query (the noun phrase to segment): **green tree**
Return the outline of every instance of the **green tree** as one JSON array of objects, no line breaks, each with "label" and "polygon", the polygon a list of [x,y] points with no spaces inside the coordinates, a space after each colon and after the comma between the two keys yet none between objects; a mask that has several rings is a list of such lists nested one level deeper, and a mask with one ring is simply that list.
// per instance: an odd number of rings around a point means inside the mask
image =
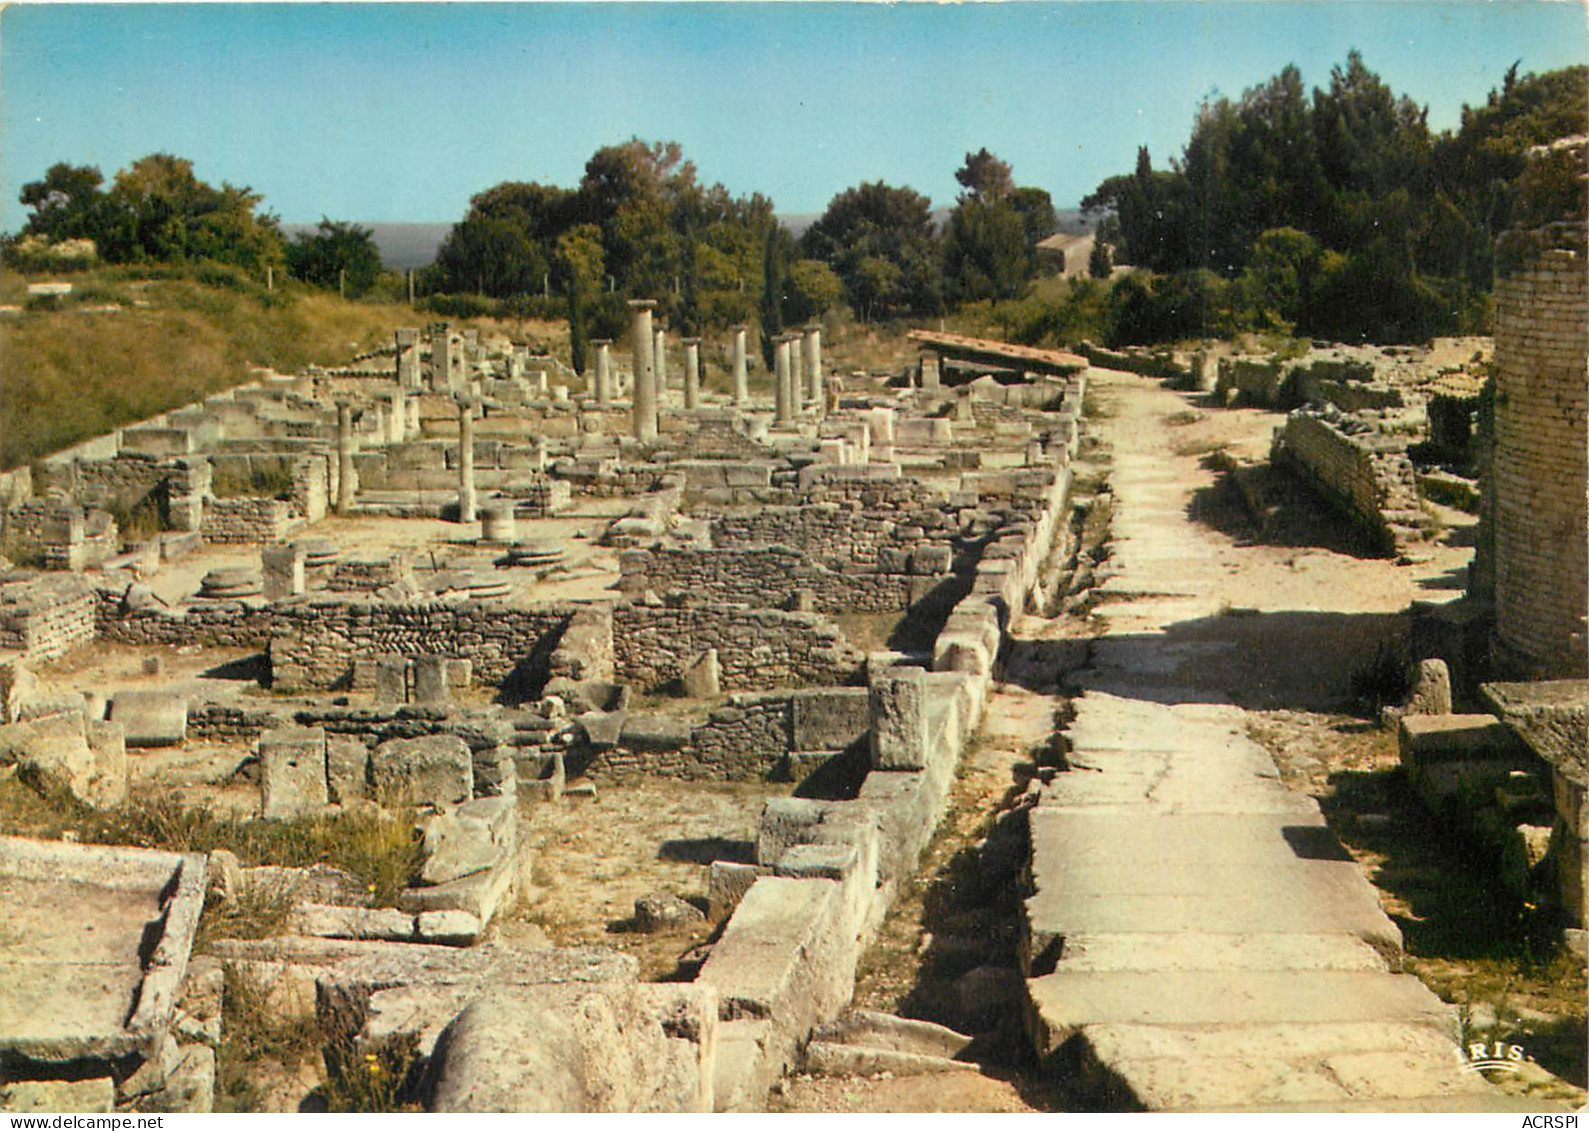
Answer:
[{"label": "green tree", "polygon": [[586,369],[587,340],[591,336],[587,322],[587,312],[599,304],[604,258],[599,228],[592,224],[583,224],[569,230],[557,238],[554,260],[554,274],[566,302],[570,339],[571,363],[576,372],[583,374]]},{"label": "green tree", "polygon": [[896,188],[878,180],[849,189],[834,197],[821,217],[801,236],[800,251],[805,258],[824,260],[842,280],[850,306],[866,319],[898,309],[917,314],[938,313],[943,303],[942,251],[933,224],[929,198],[908,188]]},{"label": "green tree", "polygon": [[1313,288],[1320,264],[1321,250],[1316,240],[1299,229],[1287,227],[1267,230],[1256,240],[1244,279],[1248,293],[1248,302],[1260,328],[1291,329],[1303,316],[1312,299]]},{"label": "green tree", "polygon": [[63,162],[51,166],[41,180],[23,184],[18,201],[32,210],[21,234],[39,236],[52,241],[71,239],[99,239],[104,217],[105,195],[101,188],[104,176],[96,166],[76,166]]},{"label": "green tree", "polygon": [[954,176],[965,189],[952,212],[944,238],[945,284],[948,297],[957,302],[1016,298],[1036,271],[1036,242],[1053,231],[1056,217],[1047,191],[1016,187],[1011,167],[984,148],[974,154],[966,154],[965,163]]},{"label": "green tree", "polygon": [[1109,278],[1112,272],[1111,253],[1109,243],[1100,236],[1096,236],[1089,256],[1087,269],[1089,277],[1100,280]]},{"label": "green tree", "polygon": [[381,258],[373,237],[373,230],[348,222],[332,221],[322,216],[315,233],[299,233],[287,248],[286,257],[288,268],[294,277],[327,288],[339,287],[345,275],[346,293],[350,298],[365,294],[375,282],[381,270]]},{"label": "green tree", "polygon": [[1040,241],[1055,233],[1058,227],[1057,217],[1051,196],[1047,190],[1030,186],[1021,186],[1014,189],[1009,198],[1010,204],[1020,216],[1028,243],[1034,247]]},{"label": "green tree", "polygon": [[840,279],[827,264],[819,260],[801,259],[791,264],[789,269],[787,313],[791,322],[798,323],[819,317],[842,302],[844,290]]},{"label": "green tree", "polygon": [[966,153],[963,166],[955,173],[956,180],[965,190],[960,198],[973,200],[986,204],[995,203],[1006,199],[1016,190],[1011,166],[994,155],[984,146],[976,154]]},{"label": "green tree", "polygon": [[256,214],[262,198],[248,189],[226,184],[219,191],[194,176],[192,161],[159,152],[142,158],[117,173],[108,195],[99,240],[102,255],[113,261],[212,259],[248,269],[282,261],[284,245],[275,217]]}]

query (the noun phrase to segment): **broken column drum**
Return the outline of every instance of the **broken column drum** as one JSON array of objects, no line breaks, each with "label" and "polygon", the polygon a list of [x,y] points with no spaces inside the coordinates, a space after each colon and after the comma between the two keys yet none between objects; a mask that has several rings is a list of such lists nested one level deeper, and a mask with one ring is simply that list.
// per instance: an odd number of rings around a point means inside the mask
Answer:
[{"label": "broken column drum", "polygon": [[482,508],[482,540],[491,543],[512,543],[517,536],[515,505],[511,500],[498,500]]},{"label": "broken column drum", "polygon": [[631,333],[634,355],[634,387],[632,395],[632,432],[635,438],[644,442],[654,441],[658,433],[657,393],[654,381],[654,346],[652,326],[652,310],[655,300],[629,300],[632,313]]}]

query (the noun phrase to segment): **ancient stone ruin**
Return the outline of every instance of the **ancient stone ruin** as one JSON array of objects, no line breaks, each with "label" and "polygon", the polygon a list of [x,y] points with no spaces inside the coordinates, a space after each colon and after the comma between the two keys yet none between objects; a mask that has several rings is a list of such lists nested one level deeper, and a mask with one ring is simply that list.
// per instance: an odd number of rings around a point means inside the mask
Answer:
[{"label": "ancient stone ruin", "polygon": [[[1581,224],[1541,235],[1497,286],[1497,336],[1401,348],[1318,346],[1300,357],[1036,349],[929,330],[911,334],[920,353],[898,372],[844,372],[820,324],[776,337],[768,373],[754,372],[747,330],[678,339],[637,299],[627,342],[595,341],[585,375],[518,342],[435,321],[339,368],[256,373],[248,384],[57,454],[0,482],[0,784],[23,827],[0,839],[0,1097],[7,1111],[207,1111],[244,1085],[261,1107],[407,1107],[451,1111],[763,1111],[808,1079],[976,1075],[980,1063],[1067,1090],[1065,1103],[1126,1109],[1492,1110],[1509,1103],[1458,1058],[1467,1019],[1402,966],[1409,939],[1343,835],[1393,823],[1383,812],[1344,820],[1321,799],[1324,765],[1265,731],[1313,715],[1337,744],[1379,725],[1409,794],[1488,862],[1495,885],[1557,916],[1568,949],[1584,942],[1589,554],[1589,305]],[[309,1078],[240,1083],[222,1061],[238,1025],[309,1035]],[[1362,536],[1355,555],[1274,536],[1298,508]],[[917,1015],[871,1008],[890,964],[920,977]],[[1341,721],[1352,681],[1377,695],[1372,722]]]}]

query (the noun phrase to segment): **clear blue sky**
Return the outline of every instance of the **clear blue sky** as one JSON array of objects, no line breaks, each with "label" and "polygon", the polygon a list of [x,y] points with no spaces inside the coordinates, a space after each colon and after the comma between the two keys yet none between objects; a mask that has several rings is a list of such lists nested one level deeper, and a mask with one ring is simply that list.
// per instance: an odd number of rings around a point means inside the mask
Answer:
[{"label": "clear blue sky", "polygon": [[1333,2],[896,4],[778,3],[15,5],[0,11],[0,228],[15,230],[25,218],[16,193],[57,160],[99,165],[107,177],[135,158],[159,150],[193,159],[200,178],[251,185],[283,220],[453,221],[474,193],[506,179],[574,185],[593,149],[634,136],[680,141],[706,181],[770,195],[782,213],[819,212],[834,194],[865,179],[910,185],[947,205],[963,154],[985,145],[1013,165],[1018,182],[1046,187],[1060,206],[1073,205],[1105,176],[1131,169],[1138,144],[1148,144],[1159,166],[1183,148],[1197,102],[1213,93],[1237,94],[1294,62],[1309,86],[1322,85],[1354,45],[1395,90],[1428,105],[1433,127],[1455,127],[1463,103],[1481,102],[1515,59],[1526,74],[1586,61],[1585,7],[1573,2]]}]

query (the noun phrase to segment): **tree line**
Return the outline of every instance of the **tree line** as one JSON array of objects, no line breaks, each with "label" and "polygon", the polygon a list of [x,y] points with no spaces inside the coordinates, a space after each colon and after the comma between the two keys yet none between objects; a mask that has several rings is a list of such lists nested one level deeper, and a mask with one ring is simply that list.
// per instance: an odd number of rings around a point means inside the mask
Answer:
[{"label": "tree line", "polygon": [[1198,108],[1184,152],[1165,169],[1156,169],[1146,147],[1139,149],[1135,171],[1108,178],[1081,203],[1104,216],[1099,233],[1119,258],[1154,273],[1133,277],[1117,288],[1115,337],[1124,342],[1225,334],[1244,329],[1279,329],[1344,340],[1409,341],[1444,333],[1487,332],[1496,237],[1512,225],[1527,149],[1582,131],[1589,106],[1589,66],[1518,78],[1516,63],[1482,106],[1464,108],[1458,130],[1431,132],[1427,109],[1396,93],[1352,51],[1323,87],[1307,92],[1294,65],[1235,99],[1211,99]]},{"label": "tree line", "polygon": [[61,162],[51,166],[40,180],[24,184],[18,198],[30,211],[26,225],[3,245],[7,262],[22,269],[82,266],[98,261],[114,264],[214,262],[252,272],[279,269],[314,285],[343,288],[353,297],[364,293],[374,284],[382,267],[371,229],[323,218],[315,231],[286,239],[277,216],[262,210],[263,197],[251,189],[224,182],[218,189],[195,176],[192,161],[161,152],[140,158],[118,172],[107,189],[99,167]]},{"label": "tree line", "polygon": [[[961,191],[942,223],[923,193],[879,180],[844,189],[798,239],[778,221],[770,198],[704,183],[677,143],[634,139],[595,150],[574,187],[509,180],[476,194],[416,283],[435,310],[464,314],[502,307],[569,320],[578,366],[587,338],[622,334],[630,297],[654,298],[671,328],[688,335],[751,322],[763,336],[845,306],[860,320],[937,317],[979,303],[1000,311],[1016,335],[1068,341],[1085,333],[1117,344],[1271,330],[1348,340],[1400,341],[1487,329],[1496,240],[1527,204],[1519,181],[1528,148],[1582,131],[1589,94],[1589,66],[1518,78],[1516,64],[1482,106],[1464,108],[1458,130],[1431,132],[1426,109],[1397,94],[1352,51],[1323,87],[1307,91],[1294,65],[1237,98],[1215,98],[1198,107],[1184,151],[1164,169],[1141,147],[1134,171],[1107,178],[1081,202],[1099,224],[1089,274],[1062,293],[1034,295],[1038,243],[1057,229],[1049,193],[1017,182],[1012,167],[985,148],[967,155],[955,175]],[[21,191],[30,218],[4,249],[13,266],[57,264],[86,247],[107,263],[210,260],[253,271],[279,267],[308,282],[363,294],[381,274],[371,230],[327,219],[289,241],[253,190],[199,181],[188,160],[154,153],[118,172],[107,189],[99,168],[59,163]],[[1567,169],[1556,195],[1581,198],[1580,170]]]},{"label": "tree line", "polygon": [[565,303],[574,338],[621,334],[628,297],[655,298],[659,315],[687,335],[743,322],[759,324],[764,341],[783,328],[846,304],[859,318],[935,315],[966,299],[1016,297],[1036,270],[1035,244],[1055,229],[1055,213],[1046,190],[1016,187],[1009,166],[985,150],[969,155],[957,176],[965,189],[941,232],[928,197],[907,187],[867,182],[836,195],[820,218],[797,239],[775,218],[773,201],[759,193],[736,197],[720,184],[705,185],[676,143],[633,140],[596,150],[573,189],[528,182],[502,183],[475,196],[444,242],[422,285],[428,290],[509,299],[526,295],[556,296]]}]

